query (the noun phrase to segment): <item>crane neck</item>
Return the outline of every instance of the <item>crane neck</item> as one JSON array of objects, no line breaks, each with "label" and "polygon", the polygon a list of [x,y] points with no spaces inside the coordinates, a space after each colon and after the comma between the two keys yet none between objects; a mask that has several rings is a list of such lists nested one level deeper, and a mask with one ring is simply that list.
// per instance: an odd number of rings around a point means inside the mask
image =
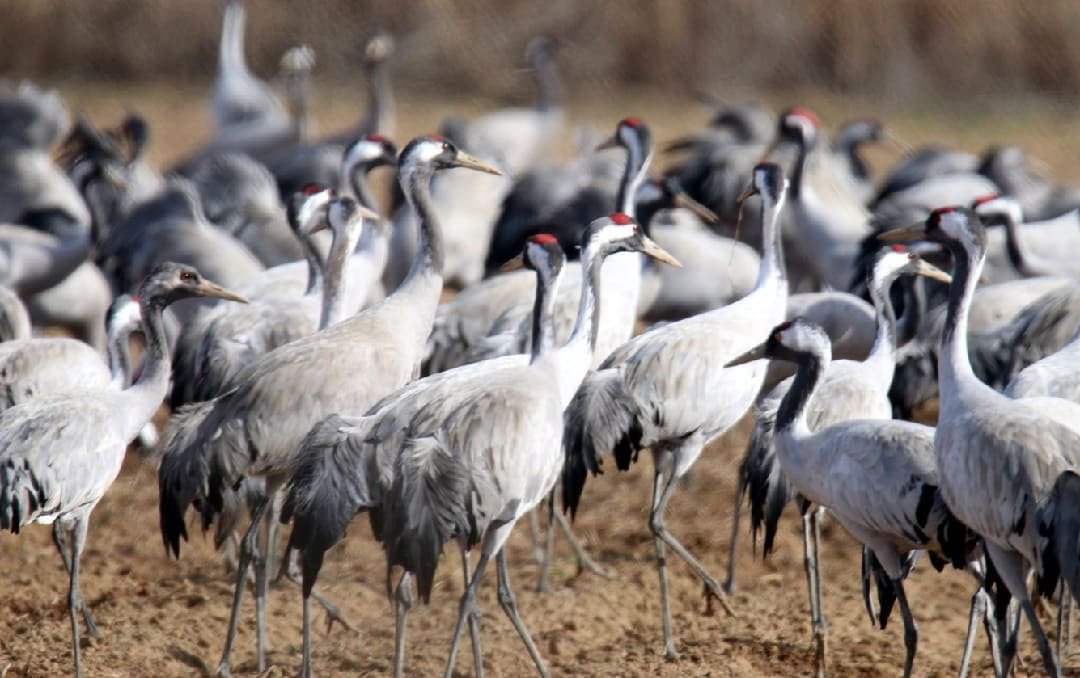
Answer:
[{"label": "crane neck", "polygon": [[12,341],[30,338],[32,334],[32,328],[27,309],[15,291],[9,288],[0,286],[0,341]]},{"label": "crane neck", "polygon": [[305,68],[298,72],[289,74],[286,78],[285,83],[290,116],[297,140],[302,141],[310,137],[311,129],[311,122],[309,112],[310,74]]},{"label": "crane neck", "polygon": [[892,284],[896,279],[896,275],[889,275],[880,280],[872,280],[869,288],[869,292],[875,311],[875,338],[868,356],[865,360],[864,364],[880,368],[883,376],[890,384],[895,367],[896,341],[896,320],[895,311],[889,294]]},{"label": "crane neck", "polygon": [[807,420],[807,405],[817,387],[831,360],[831,350],[827,346],[815,346],[815,350],[808,352],[800,352],[796,360],[796,372],[791,387],[783,398],[777,411],[776,432],[800,435],[810,432]]},{"label": "crane neck", "polygon": [[784,260],[781,218],[782,210],[786,197],[781,193],[775,203],[763,199],[761,212],[763,237],[762,242],[763,255],[754,289],[759,289],[771,282],[786,284],[787,278]]},{"label": "crane neck", "polygon": [[811,151],[811,146],[804,139],[797,142],[798,151],[796,159],[793,167],[789,190],[790,196],[793,201],[797,201],[801,199],[804,178]]},{"label": "crane neck", "polygon": [[973,245],[970,251],[959,243],[953,242],[948,245],[954,259],[953,281],[950,285],[946,317],[938,360],[938,365],[942,407],[956,401],[959,386],[975,383],[982,384],[974,374],[969,358],[968,337],[968,321],[971,303],[985,259],[985,245]]},{"label": "crane neck", "polygon": [[381,215],[379,208],[367,176],[368,172],[374,167],[370,164],[360,162],[348,164],[344,169],[343,176],[348,183],[349,188],[359,204]]},{"label": "crane neck", "polygon": [[305,296],[312,296],[322,291],[324,283],[324,261],[311,236],[305,234],[298,236],[307,270],[307,285],[305,291]]},{"label": "crane neck", "polygon": [[133,439],[159,408],[167,393],[171,374],[171,364],[163,318],[164,310],[168,302],[162,297],[140,298],[140,304],[146,342],[143,354],[143,369],[137,380],[127,388],[120,392],[125,402],[123,409],[127,427],[126,434],[129,441]]},{"label": "crane neck", "polygon": [[584,248],[581,255],[581,285],[578,310],[574,326],[566,344],[567,348],[579,347],[591,356],[595,353],[600,326],[600,316],[598,312],[604,257],[598,256],[591,245]]},{"label": "crane neck", "polygon": [[130,335],[133,328],[125,324],[118,323],[108,328],[107,355],[110,372],[110,385],[117,389],[122,389],[127,386],[131,375],[131,369],[129,343]]},{"label": "crane neck", "polygon": [[545,112],[562,107],[564,102],[564,91],[555,58],[545,56],[534,66],[534,75],[537,92],[535,110]]},{"label": "crane neck", "polygon": [[366,133],[374,133],[393,138],[394,130],[394,123],[395,103],[387,59],[380,59],[370,64],[367,70],[367,82],[368,108],[363,128]]},{"label": "crane neck", "polygon": [[444,259],[444,249],[441,228],[432,205],[430,187],[433,171],[430,167],[424,166],[405,170],[401,177],[401,184],[407,200],[416,215],[419,231],[418,248],[408,273],[401,287],[409,286],[423,278],[437,277],[441,288]]},{"label": "crane neck", "polygon": [[897,326],[896,335],[897,345],[902,345],[912,340],[916,337],[926,311],[926,296],[924,284],[918,277],[912,276],[901,280],[901,284],[904,295],[904,313],[900,318]]},{"label": "crane neck", "polygon": [[243,51],[245,28],[245,9],[242,1],[232,0],[227,0],[224,8],[221,37],[219,49],[219,70],[221,74],[232,72],[239,72],[248,73]]},{"label": "crane neck", "polygon": [[[335,229],[331,246],[327,259],[326,273],[323,280],[323,292],[322,307],[319,327],[320,331],[337,323],[345,317],[344,296],[346,285],[346,273],[353,253],[362,235],[363,224],[359,216],[357,222],[344,225],[342,229]],[[357,304],[358,309],[362,301]]]},{"label": "crane neck", "polygon": [[635,197],[639,188],[647,176],[652,159],[653,152],[651,147],[646,151],[638,142],[633,142],[627,145],[627,160],[616,198],[617,209],[634,219],[636,203]]},{"label": "crane neck", "polygon": [[1004,226],[1006,234],[1005,241],[1006,252],[1010,262],[1017,272],[1026,277],[1033,277],[1043,275],[1053,275],[1053,273],[1040,266],[1038,260],[1027,249],[1022,241],[1022,237],[1019,232],[1019,225],[1012,214],[1007,214],[1004,218]]},{"label": "crane neck", "polygon": [[554,345],[554,311],[557,299],[558,288],[562,278],[562,267],[552,276],[549,272],[537,271],[537,284],[533,315],[532,340],[530,363],[535,363],[552,352]]}]

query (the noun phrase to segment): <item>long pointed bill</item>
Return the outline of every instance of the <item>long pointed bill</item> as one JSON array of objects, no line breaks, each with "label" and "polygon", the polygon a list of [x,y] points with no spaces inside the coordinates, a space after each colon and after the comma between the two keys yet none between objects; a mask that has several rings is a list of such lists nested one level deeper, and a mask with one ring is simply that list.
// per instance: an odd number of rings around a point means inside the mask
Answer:
[{"label": "long pointed bill", "polygon": [[250,303],[247,299],[221,286],[209,281],[204,280],[200,282],[198,290],[201,296],[210,297],[214,297],[242,303]]},{"label": "long pointed bill", "polygon": [[646,236],[642,235],[641,252],[657,260],[678,268],[682,267],[681,262],[654,241]]},{"label": "long pointed bill", "polygon": [[456,155],[452,164],[455,166],[467,168],[495,175],[503,175],[502,171],[464,152],[459,150]]},{"label": "long pointed bill", "polygon": [[382,218],[378,213],[367,207],[358,203],[356,206],[354,214],[368,220],[378,220]]},{"label": "long pointed bill", "polygon": [[896,150],[903,155],[911,155],[914,151],[914,147],[886,128],[882,135],[882,141]]},{"label": "long pointed bill", "polygon": [[710,209],[692,198],[684,192],[680,192],[674,196],[674,203],[676,206],[686,208],[695,214],[705,222],[711,224],[716,224],[720,223],[719,217]]},{"label": "long pointed bill", "polygon": [[924,223],[917,223],[909,226],[892,229],[878,234],[876,239],[886,242],[898,242],[916,240],[922,240],[926,238],[926,228]]},{"label": "long pointed bill", "polygon": [[758,193],[757,189],[752,185],[751,185],[742,192],[736,199],[736,204],[741,208],[744,202],[752,196]]},{"label": "long pointed bill", "polygon": [[598,151],[610,149],[618,147],[618,141],[615,136],[612,136],[607,139],[597,146],[595,150]]},{"label": "long pointed bill", "polygon": [[727,362],[723,367],[732,367],[745,364],[751,362],[762,359],[766,357],[765,351],[766,347],[766,343],[761,343],[748,351]]},{"label": "long pointed bill", "polygon": [[507,261],[500,266],[500,271],[505,272],[510,272],[524,268],[524,254],[518,254],[518,255]]},{"label": "long pointed bill", "polygon": [[923,260],[918,259],[913,272],[916,274],[935,280],[946,283],[951,283],[952,279],[951,275],[932,264]]}]

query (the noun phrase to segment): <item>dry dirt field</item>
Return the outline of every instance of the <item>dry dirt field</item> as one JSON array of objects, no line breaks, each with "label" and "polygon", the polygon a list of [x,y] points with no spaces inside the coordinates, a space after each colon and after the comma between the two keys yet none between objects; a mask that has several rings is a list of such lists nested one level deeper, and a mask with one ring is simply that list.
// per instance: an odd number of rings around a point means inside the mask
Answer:
[{"label": "dry dirt field", "polygon": [[[739,589],[730,601],[737,614],[706,615],[700,583],[680,560],[670,568],[674,625],[681,660],[669,663],[661,654],[659,598],[652,540],[646,525],[652,471],[647,460],[623,474],[613,469],[588,483],[576,527],[592,553],[616,576],[611,581],[580,573],[564,542],[558,542],[553,595],[532,592],[539,568],[529,557],[527,532],[522,525],[509,543],[509,560],[522,615],[555,675],[640,676],[785,676],[810,674],[813,660],[798,522],[789,506],[775,552],[767,562],[752,554],[746,530],[740,544]],[[133,452],[118,480],[95,511],[82,564],[82,585],[104,638],[84,642],[83,662],[86,676],[203,676],[216,665],[226,629],[232,584],[211,544],[192,521],[193,541],[185,545],[179,562],[166,557],[158,532],[156,473]],[[63,675],[71,669],[65,576],[46,527],[32,525],[19,536],[0,536],[0,560],[6,577],[0,589],[0,676]],[[345,542],[329,552],[319,585],[339,605],[356,629],[323,631],[322,612],[315,608],[314,667],[323,675],[387,675],[391,667],[394,613],[384,594],[384,562],[363,517],[354,523]],[[834,675],[898,675],[903,662],[902,624],[896,614],[885,632],[872,627],[861,604],[858,547],[834,522],[826,522],[822,558],[825,610],[830,628],[830,667]],[[969,109],[961,115],[905,113],[896,123],[909,144],[939,138],[976,151],[995,140],[1019,142],[1066,178],[1077,178],[1077,168],[1067,165],[1080,145],[1078,124],[1053,111],[1014,105],[1005,112]],[[736,468],[749,431],[746,422],[710,447],[696,466],[689,486],[678,490],[668,510],[668,526],[721,579],[729,543]],[[67,86],[76,107],[113,122],[129,106],[146,112],[155,128],[152,157],[160,163],[174,158],[206,135],[204,87],[102,88]],[[908,592],[921,631],[916,676],[946,676],[957,670],[973,581],[964,572],[935,573],[924,560],[909,579]],[[462,588],[458,555],[450,547],[439,570],[431,603],[411,615],[406,660],[410,676],[441,673]],[[706,114],[693,103],[638,96],[580,108],[604,128],[626,114],[646,116],[660,141],[692,129]],[[294,675],[300,657],[300,596],[296,586],[283,581],[272,588],[269,604],[269,675]],[[485,670],[492,676],[531,675],[532,664],[495,600],[493,569],[482,590]],[[253,602],[247,596],[233,663],[236,675],[254,674]],[[875,114],[891,121],[890,112],[868,101],[849,107],[837,99],[820,96],[808,100],[833,125],[849,114]],[[428,131],[449,107],[413,105],[403,109],[402,133]],[[315,105],[329,130],[358,114],[360,102],[324,97]],[[1041,670],[1033,643],[1024,630],[1018,675]],[[992,673],[981,628],[973,663],[973,676]],[[470,676],[473,663],[465,642],[458,657],[457,673]],[[1080,656],[1065,660],[1067,672],[1080,673]],[[792,93],[770,98],[779,104],[800,100]],[[486,102],[464,102],[465,112],[482,109]]]}]

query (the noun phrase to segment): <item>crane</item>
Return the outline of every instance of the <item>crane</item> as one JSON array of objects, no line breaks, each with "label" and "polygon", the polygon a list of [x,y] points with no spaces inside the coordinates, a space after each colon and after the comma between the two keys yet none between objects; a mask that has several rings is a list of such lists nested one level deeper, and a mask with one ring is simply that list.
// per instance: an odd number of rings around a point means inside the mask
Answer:
[{"label": "crane", "polygon": [[[268,501],[254,508],[251,524],[243,541],[230,627],[218,669],[227,673],[248,566],[255,555],[255,538],[269,503],[287,478],[297,446],[312,425],[329,414],[369,405],[407,382],[415,376],[442,288],[443,245],[439,223],[431,207],[429,184],[435,171],[457,167],[492,173],[499,172],[436,135],[416,137],[400,152],[397,175],[411,204],[419,216],[420,244],[412,269],[400,287],[384,301],[333,326],[280,347],[261,357],[237,376],[234,389],[215,400],[203,420],[192,422],[199,428],[190,447],[181,452],[198,471],[190,474],[185,463],[174,465],[175,477],[159,471],[163,539],[169,549],[178,554],[180,537],[185,536],[183,514],[191,500],[206,487],[209,491],[205,506],[211,517],[220,506],[221,489],[234,486],[244,477],[265,476]],[[256,566],[256,594],[259,667],[265,663],[265,557]],[[363,380],[355,380],[356,373],[366,375]]]},{"label": "crane", "polygon": [[[1029,620],[1047,673],[1058,676],[1059,668],[1031,602],[1027,586],[1027,573],[1035,573],[1040,593],[1051,596],[1057,585],[1057,567],[1052,554],[1061,535],[1040,530],[1040,524],[1053,519],[1039,506],[1047,499],[1059,474],[1080,464],[1080,404],[1049,397],[1010,399],[977,380],[968,357],[967,326],[971,300],[985,259],[986,239],[984,226],[970,208],[944,207],[933,211],[925,222],[888,231],[878,236],[886,240],[928,240],[948,246],[955,263],[938,366],[940,385],[940,412],[933,442],[942,495],[951,512],[983,538],[986,551],[1000,577]],[[1007,671],[1012,656],[1007,656],[1003,665]]]},{"label": "crane", "polygon": [[8,409],[0,415],[0,529],[16,532],[31,522],[53,524],[56,543],[71,577],[68,596],[75,674],[81,676],[77,615],[81,613],[91,636],[98,633],[79,586],[79,563],[85,542],[90,514],[118,474],[127,447],[160,406],[168,387],[170,364],[162,317],[166,305],[180,298],[206,296],[245,302],[241,297],[205,279],[192,267],[164,262],[139,287],[140,305],[146,328],[147,342],[145,365],[140,377],[127,389],[96,389],[76,394],[46,395]]},{"label": "crane", "polygon": [[765,366],[760,363],[729,369],[722,368],[725,358],[736,356],[759,342],[769,329],[783,318],[788,290],[781,249],[779,219],[789,185],[778,165],[764,163],[755,168],[749,193],[761,194],[765,251],[754,291],[728,306],[651,330],[630,340],[610,355],[583,383],[568,408],[565,436],[566,462],[562,477],[564,506],[573,514],[578,506],[588,470],[598,474],[602,455],[613,450],[618,468],[626,470],[642,448],[651,450],[654,464],[654,490],[649,526],[654,536],[660,585],[665,656],[678,657],[672,634],[667,589],[665,553],[667,546],[683,558],[703,581],[708,591],[727,607],[726,595],[714,578],[665,527],[664,512],[679,477],[684,475],[708,443],[732,427],[752,404],[764,378]]},{"label": "crane", "polygon": [[[488,384],[502,390],[507,372],[527,376],[533,368],[527,356],[518,354],[475,363],[432,375],[409,385],[379,402],[362,417],[331,417],[314,427],[303,444],[284,512],[293,513],[295,525],[291,542],[303,555],[305,588],[314,584],[326,549],[341,538],[350,518],[361,510],[370,510],[374,525],[385,515],[394,524],[375,528],[390,554],[397,542],[415,537],[399,515],[391,519],[391,508],[384,503],[394,496],[401,474],[412,472],[404,459],[427,436],[459,435],[446,427],[462,428],[467,435],[446,450],[457,458],[473,458],[480,444],[504,455],[489,465],[473,467],[481,482],[513,492],[512,487],[527,488],[525,496],[505,494],[494,502],[510,502],[516,505],[513,521],[532,508],[554,483],[556,475],[536,474],[536,464],[546,465],[562,440],[526,441],[530,424],[513,413],[491,439],[457,415],[460,409],[474,410],[466,417],[505,417],[494,403],[473,409],[470,403],[477,399],[488,402]],[[622,251],[638,251],[668,263],[678,263],[646,237],[626,214],[617,213],[590,223],[582,242],[586,281],[582,287],[578,318],[570,339],[544,365],[556,375],[556,393],[560,409],[569,401],[588,368],[598,332],[601,266],[606,255]],[[527,240],[525,251],[541,275],[533,327],[536,332],[550,337],[555,287],[543,278],[545,263],[557,260],[561,270],[562,256],[557,239],[546,233]],[[397,594],[398,625],[394,675],[401,674],[404,643],[404,618],[411,604],[409,576],[418,575],[421,597],[427,601],[435,562],[428,559],[404,563],[406,572]],[[533,459],[517,459],[523,443],[538,445]],[[500,560],[500,599],[509,614],[503,593],[504,563]],[[548,347],[534,341],[532,360]],[[484,560],[499,550],[484,543]],[[376,476],[368,473],[374,463],[380,468]],[[437,548],[454,535],[442,535]],[[305,671],[309,671],[310,655],[305,653]],[[468,520],[484,521],[478,513]],[[495,444],[509,435],[509,442]],[[512,472],[524,477],[510,479]],[[535,652],[538,668],[543,666]]]}]

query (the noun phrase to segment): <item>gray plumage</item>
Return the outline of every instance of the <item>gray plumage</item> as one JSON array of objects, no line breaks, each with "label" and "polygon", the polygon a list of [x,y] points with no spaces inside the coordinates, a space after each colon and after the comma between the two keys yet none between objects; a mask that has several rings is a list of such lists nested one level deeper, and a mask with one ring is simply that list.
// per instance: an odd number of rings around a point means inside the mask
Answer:
[{"label": "gray plumage", "polygon": [[946,244],[956,262],[942,347],[938,360],[941,387],[940,412],[935,438],[935,453],[942,494],[951,511],[983,538],[989,557],[1013,597],[1017,599],[1030,622],[1047,672],[1056,676],[1058,666],[1031,603],[1026,580],[1029,570],[1034,572],[1044,595],[1053,591],[1057,577],[1043,555],[1055,545],[1040,531],[1038,509],[1060,473],[1080,463],[1080,405],[1056,398],[1009,399],[979,381],[971,368],[966,340],[968,307],[985,257],[985,232],[976,215],[963,208],[944,208],[933,212],[924,224],[890,232],[885,238],[920,237]]},{"label": "gray plumage", "polygon": [[[297,446],[312,425],[331,413],[364,407],[415,377],[442,286],[442,245],[440,229],[430,205],[428,182],[436,170],[460,165],[486,171],[496,171],[437,138],[419,137],[402,150],[398,175],[408,198],[420,215],[421,243],[412,273],[396,292],[378,304],[314,335],[306,336],[263,355],[235,377],[235,388],[218,398],[201,423],[195,444],[181,454],[208,454],[198,448],[210,445],[209,478],[195,479],[198,485],[209,483],[208,501],[213,510],[219,509],[222,489],[234,486],[245,476],[266,476],[269,498],[288,476]],[[159,474],[163,530],[180,523],[187,506],[183,498],[194,493],[178,480]],[[226,671],[238,613],[234,604],[229,636],[220,666]],[[176,543],[176,537],[164,532],[165,541]],[[363,213],[350,200],[357,219]],[[242,553],[241,573],[248,565]],[[260,520],[258,511],[249,535]]]},{"label": "gray plumage", "polygon": [[28,338],[0,343],[0,411],[47,394],[68,393],[75,394],[86,390],[99,391],[112,387],[124,388],[128,376],[126,344],[132,332],[142,327],[138,304],[125,294],[117,300],[110,312],[109,325],[109,363],[105,363],[97,351],[86,343],[74,339],[58,337],[42,338]]},{"label": "gray plumage", "polygon": [[[822,329],[798,318],[777,326],[764,345],[741,360],[762,355],[797,362],[799,367],[791,386],[782,399],[776,419],[777,460],[785,476],[807,500],[826,507],[858,541],[871,549],[890,580],[904,616],[906,655],[904,674],[910,676],[917,643],[917,631],[903,591],[902,579],[908,574],[904,556],[914,549],[931,549],[940,554],[937,562],[951,561],[958,568],[967,563],[969,538],[966,528],[951,515],[938,489],[938,478],[934,460],[934,429],[916,423],[888,420],[888,404],[883,402],[885,416],[879,420],[857,418],[833,423],[811,433],[807,404],[813,399],[832,360],[828,337]],[[809,568],[812,619],[816,634],[825,621],[820,606],[819,566],[815,562]],[[822,635],[817,652],[819,672],[824,670],[825,650]],[[878,399],[884,401],[884,384],[878,385]],[[810,564],[813,557],[808,550],[807,559]]]},{"label": "gray plumage", "polygon": [[787,296],[778,220],[787,190],[787,181],[777,166],[765,163],[755,169],[752,187],[762,195],[766,247],[755,289],[743,299],[722,308],[653,329],[635,337],[609,355],[598,370],[587,377],[568,408],[564,443],[566,458],[562,481],[564,505],[572,512],[577,509],[587,472],[599,473],[601,456],[613,451],[618,468],[625,470],[643,448],[653,451],[655,481],[650,525],[655,539],[663,605],[665,654],[675,656],[666,591],[664,565],[665,546],[670,546],[692,566],[714,596],[724,601],[724,594],[717,582],[664,527],[663,513],[676,481],[694,462],[707,443],[733,426],[752,404],[764,377],[764,365],[759,363],[725,370],[722,363],[761,341],[763,334],[783,316]]},{"label": "gray plumage", "polygon": [[[54,535],[70,573],[69,604],[76,675],[80,675],[77,613],[82,613],[91,633],[97,634],[78,585],[79,560],[84,546],[89,515],[119,472],[125,449],[158,408],[166,392],[169,378],[169,361],[161,318],[165,305],[184,296],[205,295],[241,299],[203,279],[193,268],[165,263],[139,287],[148,336],[146,365],[139,379],[127,389],[98,389],[72,394],[44,395],[0,413],[0,528],[15,532],[30,522],[54,523]],[[68,552],[67,537],[73,538]]]}]

